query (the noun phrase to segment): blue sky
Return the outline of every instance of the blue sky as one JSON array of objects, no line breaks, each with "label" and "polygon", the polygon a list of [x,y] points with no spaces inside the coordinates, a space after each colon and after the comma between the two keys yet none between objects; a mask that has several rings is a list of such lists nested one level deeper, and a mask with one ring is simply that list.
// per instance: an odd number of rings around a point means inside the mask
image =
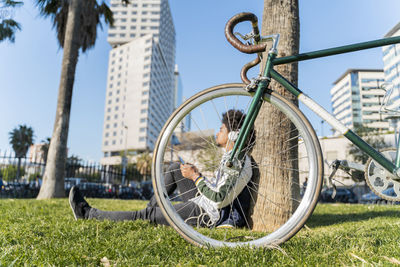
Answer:
[{"label": "blue sky", "polygon": [[[50,21],[39,17],[38,12],[30,0],[14,16],[22,24],[22,31],[17,33],[15,43],[0,42],[0,152],[10,148],[8,141],[8,133],[19,124],[26,124],[34,128],[37,143],[52,134],[59,82],[62,51],[58,46]],[[228,44],[224,36],[224,27],[227,20],[235,14],[244,11],[254,12],[260,19],[262,15],[263,1],[257,0],[204,0],[200,1],[170,0],[177,36],[176,62],[179,66],[184,89],[184,97],[188,97],[201,90],[223,82],[240,82],[239,71],[243,65],[253,59],[252,55],[243,55]],[[300,51],[304,52],[381,38],[400,21],[400,1],[396,0],[300,0]],[[95,48],[80,56],[75,82],[68,145],[70,154],[75,154],[86,160],[99,160],[101,156],[101,143],[109,46],[106,41],[107,27],[99,33]],[[299,66],[299,87],[327,109],[331,111],[329,90],[336,79],[349,68],[383,68],[382,52],[380,48],[303,62]],[[322,133],[320,119],[314,116],[309,116],[318,134]],[[329,134],[329,126],[324,126],[324,135]]]}]

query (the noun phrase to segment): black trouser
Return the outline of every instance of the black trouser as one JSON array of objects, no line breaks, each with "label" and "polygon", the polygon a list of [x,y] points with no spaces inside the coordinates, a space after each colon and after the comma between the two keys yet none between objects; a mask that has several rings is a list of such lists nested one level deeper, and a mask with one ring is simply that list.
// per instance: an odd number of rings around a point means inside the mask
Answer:
[{"label": "black trouser", "polygon": [[[200,208],[194,203],[188,200],[196,196],[197,189],[193,181],[182,176],[179,163],[174,163],[169,167],[167,172],[165,175],[165,184],[167,193],[171,196],[177,188],[182,202],[175,205],[174,206],[176,210],[183,220],[194,217],[186,222],[196,226],[198,216],[200,216],[201,212]],[[97,219],[101,220],[106,219],[115,221],[132,220],[138,220],[136,219],[146,220],[158,224],[169,225],[167,221],[164,217],[161,210],[157,205],[155,197],[153,196],[145,209],[137,211],[104,211],[93,208],[89,211],[89,219]]]}]

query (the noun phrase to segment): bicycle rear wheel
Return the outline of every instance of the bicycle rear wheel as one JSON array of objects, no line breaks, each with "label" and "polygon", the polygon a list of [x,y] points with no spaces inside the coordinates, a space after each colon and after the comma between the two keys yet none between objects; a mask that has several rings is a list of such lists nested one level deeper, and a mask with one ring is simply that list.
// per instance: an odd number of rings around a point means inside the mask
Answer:
[{"label": "bicycle rear wheel", "polygon": [[[272,167],[277,168],[285,168],[285,162],[298,162],[294,166],[299,166],[294,171],[298,177],[291,182],[291,187],[294,192],[291,196],[275,196],[281,191],[273,187],[268,188],[267,193],[260,193],[257,189],[259,184],[253,178],[244,189],[250,192],[250,206],[259,201],[267,202],[276,209],[284,213],[290,213],[286,220],[273,230],[253,231],[251,225],[251,215],[245,217],[245,227],[237,228],[201,227],[200,223],[193,225],[186,223],[186,218],[181,218],[174,206],[183,192],[176,192],[171,196],[166,193],[164,178],[169,166],[174,162],[178,162],[178,156],[195,165],[205,177],[210,177],[218,166],[221,154],[220,149],[216,146],[214,135],[221,124],[221,114],[231,109],[246,111],[252,99],[251,94],[243,89],[244,84],[224,84],[207,89],[190,98],[173,113],[161,131],[154,151],[152,171],[153,185],[157,201],[170,225],[189,242],[198,246],[228,247],[245,246],[273,246],[286,241],[302,228],[308,218],[312,213],[317,202],[321,188],[323,170],[322,157],[319,142],[311,125],[298,108],[281,96],[275,93],[268,93],[264,95],[264,105],[271,105],[277,108],[285,115],[285,119],[295,124],[295,129],[290,133],[287,141],[294,142],[294,149],[298,149],[298,155],[292,153],[291,157]],[[268,160],[262,162],[276,162],[267,151],[260,157]],[[286,206],[285,202],[279,203],[282,198],[296,203],[296,208]],[[302,183],[307,176],[308,182],[306,187],[302,188]],[[261,166],[254,162],[253,173]],[[263,136],[257,136],[256,142],[263,142]],[[267,222],[269,218],[262,218],[261,222]],[[241,212],[247,214],[247,210]]]}]

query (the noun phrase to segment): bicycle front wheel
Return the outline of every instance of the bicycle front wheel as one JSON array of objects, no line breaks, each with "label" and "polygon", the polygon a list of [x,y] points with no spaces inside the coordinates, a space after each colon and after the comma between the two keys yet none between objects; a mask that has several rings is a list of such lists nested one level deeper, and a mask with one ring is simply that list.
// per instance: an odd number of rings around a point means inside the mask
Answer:
[{"label": "bicycle front wheel", "polygon": [[[189,99],[178,108],[170,117],[160,133],[154,152],[152,171],[154,192],[159,205],[165,217],[171,226],[188,241],[198,246],[228,247],[245,246],[273,246],[286,241],[302,228],[308,218],[312,213],[317,202],[321,188],[323,168],[321,151],[319,142],[311,125],[298,108],[280,95],[275,93],[265,93],[263,105],[272,105],[284,114],[284,121],[290,121],[296,127],[288,135],[287,141],[295,145],[290,149],[295,149],[297,153],[289,153],[288,158],[277,164],[269,151],[265,151],[263,155],[257,155],[263,162],[252,161],[254,177],[258,169],[265,164],[274,164],[273,168],[287,168],[286,162],[296,162],[289,170],[296,176],[290,184],[290,195],[284,195],[279,187],[279,183],[269,183],[267,190],[258,190],[259,184],[258,180],[253,177],[243,191],[248,190],[250,197],[246,201],[251,203],[237,203],[239,198],[236,199],[236,208],[243,218],[244,223],[243,227],[228,227],[232,224],[212,225],[205,227],[204,218],[197,218],[197,223],[193,224],[193,219],[190,224],[187,219],[197,212],[183,216],[179,209],[192,205],[190,201],[182,203],[182,197],[185,192],[167,192],[165,178],[169,171],[169,167],[179,161],[179,157],[195,165],[205,177],[212,177],[219,164],[221,154],[221,150],[216,144],[214,135],[221,125],[222,114],[232,109],[246,111],[252,99],[252,95],[243,89],[244,84],[225,84],[204,90]],[[251,214],[254,206],[260,201],[269,204],[275,211],[286,215],[284,220],[280,219],[280,224],[272,228],[268,226],[272,213],[268,212],[264,214],[256,213]],[[259,226],[255,228],[252,224],[253,216],[258,216]],[[257,136],[256,142],[264,142],[263,136]],[[233,202],[227,206],[233,211]],[[307,186],[302,184],[308,178]],[[268,179],[267,176],[259,179]],[[288,201],[293,204],[288,205]]]}]

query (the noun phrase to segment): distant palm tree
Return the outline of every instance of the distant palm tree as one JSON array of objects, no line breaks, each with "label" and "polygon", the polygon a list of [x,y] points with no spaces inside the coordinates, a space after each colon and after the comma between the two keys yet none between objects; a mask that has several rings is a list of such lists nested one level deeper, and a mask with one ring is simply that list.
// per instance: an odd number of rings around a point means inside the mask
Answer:
[{"label": "distant palm tree", "polygon": [[34,139],[34,135],[33,130],[32,128],[25,125],[19,125],[18,127],[13,129],[9,134],[9,140],[12,147],[15,153],[15,155],[18,159],[18,162],[16,178],[18,181],[20,174],[21,158],[26,157],[27,152],[29,148],[33,143]]},{"label": "distant palm tree", "polygon": [[143,180],[146,180],[147,176],[150,174],[151,170],[152,158],[149,154],[150,153],[146,152],[139,155],[136,160],[137,161],[136,166],[140,174],[144,177]]},{"label": "distant palm tree", "polygon": [[48,136],[47,138],[41,141],[42,142],[41,151],[43,155],[43,161],[46,166],[47,160],[48,152],[51,140],[50,136],[49,138]]},{"label": "distant palm tree", "polygon": [[0,0],[0,42],[8,39],[9,41],[14,42],[15,40],[15,33],[16,31],[21,29],[20,24],[11,18],[12,9],[23,5],[23,2],[19,1],[7,0]]},{"label": "distant palm tree", "polygon": [[[45,18],[50,17],[56,30],[59,45],[64,49],[63,54],[62,66],[58,97],[56,116],[54,127],[48,154],[48,158],[41,188],[37,199],[44,199],[65,196],[64,185],[64,180],[67,152],[67,145],[71,105],[76,66],[78,61],[79,53],[80,48],[84,52],[94,46],[97,36],[97,26],[102,26],[101,21],[102,17],[106,24],[113,24],[113,16],[112,12],[104,1],[100,4],[95,0],[36,0],[36,4],[40,11],[40,14]],[[129,2],[126,0],[121,0],[125,3]]]}]

